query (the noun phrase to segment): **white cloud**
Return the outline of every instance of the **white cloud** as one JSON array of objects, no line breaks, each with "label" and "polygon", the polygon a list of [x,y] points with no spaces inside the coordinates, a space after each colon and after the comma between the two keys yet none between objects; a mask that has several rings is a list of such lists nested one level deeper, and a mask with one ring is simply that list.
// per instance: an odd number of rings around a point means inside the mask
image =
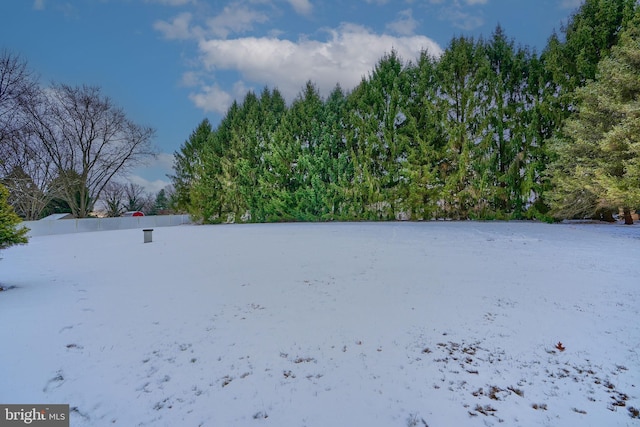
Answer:
[{"label": "white cloud", "polygon": [[398,34],[407,36],[414,34],[415,30],[418,26],[418,22],[413,18],[411,9],[407,9],[398,13],[398,18],[394,21],[386,25],[387,29]]},{"label": "white cloud", "polygon": [[[201,41],[199,45],[205,67],[210,71],[221,70],[234,70],[241,74],[243,80],[272,87],[277,87],[288,100],[292,100],[300,91],[307,80],[313,81],[324,95],[328,94],[338,82],[345,89],[353,88],[368,74],[383,55],[395,49],[400,56],[406,60],[415,59],[423,49],[434,55],[441,55],[441,49],[435,42],[424,36],[410,36],[396,37],[384,34],[378,35],[361,26],[353,24],[343,24],[340,28],[328,30],[329,36],[328,41],[319,41],[303,38],[296,42],[274,38],[258,38],[252,37],[223,40],[218,39]],[[200,107],[212,111],[218,111],[217,106],[224,104],[230,95],[216,86],[206,86],[202,93],[193,96],[192,100]]]},{"label": "white cloud", "polygon": [[169,180],[159,180],[161,179],[153,180],[148,180],[138,175],[129,175],[126,179],[127,184],[128,182],[139,185],[144,188],[145,192],[154,195],[167,186],[171,184]]},{"label": "white cloud", "polygon": [[146,164],[137,168],[121,180],[123,182],[130,182],[141,185],[149,193],[154,194],[170,184],[170,180],[166,176],[173,173],[173,166],[174,158],[173,154],[161,152]]},{"label": "white cloud", "polygon": [[448,9],[443,12],[443,17],[448,20],[456,27],[460,28],[464,30],[472,30],[478,28],[484,24],[484,19],[482,16],[476,15],[471,14],[458,9]]},{"label": "white cloud", "polygon": [[287,0],[294,9],[298,14],[307,16],[311,14],[313,7],[310,1],[308,0]]},{"label": "white cloud", "polygon": [[194,71],[190,71],[183,73],[182,78],[180,84],[184,87],[194,87],[202,84],[202,77],[200,72]]},{"label": "white cloud", "polygon": [[240,100],[244,98],[248,91],[255,89],[251,86],[247,86],[245,82],[240,80],[234,83],[231,92],[226,91],[216,84],[210,85],[202,85],[199,89],[200,93],[192,93],[188,96],[196,106],[207,112],[212,112],[222,114],[226,113],[234,100]]},{"label": "white cloud", "polygon": [[255,88],[251,87],[252,86],[247,86],[245,82],[240,80],[240,81],[235,82],[233,86],[233,95],[234,99],[242,99],[247,93],[247,92],[251,90],[255,92]]},{"label": "white cloud", "polygon": [[213,35],[225,38],[231,33],[239,33],[252,30],[254,23],[263,23],[268,21],[268,17],[263,13],[251,9],[238,3],[234,3],[224,7],[223,11],[218,15],[212,18],[207,21],[209,27]]},{"label": "white cloud", "polygon": [[162,152],[157,154],[152,162],[149,166],[162,169],[171,170],[173,166],[174,158],[173,154],[172,154]]},{"label": "white cloud", "polygon": [[[178,15],[168,22],[160,20],[153,25],[166,39],[197,40],[200,54],[199,63],[195,68],[183,74],[181,84],[192,89],[189,98],[197,107],[205,111],[225,114],[234,99],[242,99],[249,88],[266,86],[279,89],[288,101],[292,101],[302,89],[306,81],[310,80],[315,83],[323,95],[328,95],[338,82],[346,91],[356,86],[364,76],[368,75],[382,56],[394,49],[404,60],[414,60],[424,49],[437,56],[441,54],[441,48],[433,41],[425,36],[413,35],[418,23],[413,17],[411,8],[400,12],[395,21],[388,24],[387,29],[391,34],[377,34],[362,26],[354,24],[343,24],[337,28],[324,30],[326,37],[314,39],[304,35],[297,40],[282,39],[276,31],[260,37],[231,37],[236,34],[252,30],[255,24],[269,21],[268,16],[255,7],[262,5],[273,6],[268,0],[251,0],[247,2],[234,1],[222,9],[215,17],[208,19],[186,12]],[[311,10],[312,6],[309,0],[287,0],[299,14]],[[202,27],[195,25],[195,21],[207,23]],[[225,74],[224,84],[219,76]]]},{"label": "white cloud", "polygon": [[38,10],[44,10],[45,8],[45,0],[34,0],[33,7],[33,9]]},{"label": "white cloud", "polygon": [[234,33],[241,33],[253,30],[255,23],[263,23],[269,20],[266,14],[250,8],[238,2],[234,2],[229,5],[225,6],[219,14],[206,20],[206,30],[199,26],[192,23],[198,18],[189,12],[184,12],[179,14],[172,18],[169,22],[160,20],[155,22],[153,26],[158,31],[167,39],[174,40],[200,39],[206,36],[221,38],[225,38]]},{"label": "white cloud", "polygon": [[137,168],[131,171],[134,174],[140,175],[142,170],[147,171],[144,175],[150,177],[165,176],[172,171],[174,159],[173,154],[161,152],[149,159]]},{"label": "white cloud", "polygon": [[175,40],[185,40],[194,37],[198,32],[198,27],[192,28],[190,26],[192,18],[192,14],[188,12],[183,12],[174,17],[171,22],[161,21],[156,21],[153,26],[157,31],[161,32],[166,39]]},{"label": "white cloud", "polygon": [[472,30],[484,25],[484,20],[482,10],[476,7],[487,4],[489,0],[451,0],[446,2],[442,0],[429,0],[431,4],[441,4],[440,11],[440,19],[448,21],[455,27],[465,30]]},{"label": "white cloud", "polygon": [[219,85],[216,84],[212,85],[205,85],[201,87],[199,93],[191,93],[189,96],[190,100],[199,108],[200,108],[206,112],[214,112],[224,114],[233,101],[233,96],[219,87]]},{"label": "white cloud", "polygon": [[370,4],[374,4],[383,5],[389,2],[387,1],[389,0],[365,0],[366,3]]}]

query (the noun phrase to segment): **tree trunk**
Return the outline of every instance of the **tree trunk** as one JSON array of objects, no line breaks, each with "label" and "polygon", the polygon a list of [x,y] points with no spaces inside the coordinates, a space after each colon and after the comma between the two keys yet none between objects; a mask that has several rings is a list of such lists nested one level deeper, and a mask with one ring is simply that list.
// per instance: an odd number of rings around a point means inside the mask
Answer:
[{"label": "tree trunk", "polygon": [[596,213],[592,218],[593,219],[612,223],[616,221],[614,217],[613,216],[613,210],[604,208],[605,209],[599,209]]},{"label": "tree trunk", "polygon": [[624,207],[623,209],[624,215],[625,225],[631,225],[633,224],[633,220],[631,212],[631,209],[628,207]]}]

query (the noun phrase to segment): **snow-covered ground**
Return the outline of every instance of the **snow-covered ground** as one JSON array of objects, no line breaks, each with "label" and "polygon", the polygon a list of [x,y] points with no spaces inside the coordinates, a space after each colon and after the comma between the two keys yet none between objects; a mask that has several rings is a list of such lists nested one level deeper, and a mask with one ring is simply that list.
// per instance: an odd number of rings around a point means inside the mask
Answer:
[{"label": "snow-covered ground", "polygon": [[428,223],[363,223],[184,226],[155,229],[152,243],[144,244],[141,230],[131,230],[34,237],[27,246],[13,247],[0,253],[0,282],[7,290],[0,292],[0,403],[69,403],[72,426],[370,426],[601,426],[640,426],[640,255],[640,226],[479,222],[432,222]]}]

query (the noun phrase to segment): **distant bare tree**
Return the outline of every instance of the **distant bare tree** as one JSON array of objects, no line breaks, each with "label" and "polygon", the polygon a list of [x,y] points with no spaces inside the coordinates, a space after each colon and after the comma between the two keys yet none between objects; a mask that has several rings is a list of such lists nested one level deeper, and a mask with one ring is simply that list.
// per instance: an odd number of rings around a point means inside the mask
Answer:
[{"label": "distant bare tree", "polygon": [[42,157],[43,153],[38,141],[31,131],[28,111],[34,110],[39,90],[37,80],[27,67],[27,62],[19,57],[5,50],[0,52],[0,178],[10,192],[9,202],[20,216],[28,220],[38,219],[49,202],[57,195],[57,191],[51,183],[55,169],[50,162]]},{"label": "distant bare tree", "polygon": [[26,117],[24,113],[28,106],[33,103],[38,90],[38,84],[36,79],[32,72],[28,69],[27,62],[18,56],[6,50],[0,51],[0,162],[7,158],[7,154],[4,149],[5,143],[13,137],[16,132],[21,132],[26,127],[27,123]]},{"label": "distant bare tree", "polygon": [[23,164],[18,163],[13,165],[9,171],[3,173],[3,177],[0,181],[10,191],[9,202],[14,208],[15,212],[25,220],[36,220],[40,218],[51,201],[60,196],[60,188],[56,188],[56,181],[51,179],[52,175],[48,163],[39,163],[31,160]]},{"label": "distant bare tree", "polygon": [[125,190],[125,185],[119,182],[112,181],[106,185],[103,194],[103,200],[105,205],[107,217],[117,217],[125,212],[124,204]]},{"label": "distant bare tree", "polygon": [[147,215],[156,215],[155,206],[155,201],[156,197],[154,193],[146,192],[144,200],[144,204],[141,210],[142,211]]},{"label": "distant bare tree", "polygon": [[141,185],[129,182],[124,188],[124,211],[142,211],[147,203],[147,197],[145,193],[145,189]]},{"label": "distant bare tree", "polygon": [[128,119],[122,109],[115,106],[109,98],[102,95],[100,88],[92,86],[81,86],[77,87],[61,84],[55,84],[49,89],[42,91],[40,101],[29,111],[34,132],[48,161],[56,168],[57,178],[61,183],[63,197],[68,203],[75,217],[87,217],[93,208],[93,204],[99,199],[106,186],[115,176],[126,172],[155,154],[151,144],[151,140],[155,132],[153,128],[141,126]]}]

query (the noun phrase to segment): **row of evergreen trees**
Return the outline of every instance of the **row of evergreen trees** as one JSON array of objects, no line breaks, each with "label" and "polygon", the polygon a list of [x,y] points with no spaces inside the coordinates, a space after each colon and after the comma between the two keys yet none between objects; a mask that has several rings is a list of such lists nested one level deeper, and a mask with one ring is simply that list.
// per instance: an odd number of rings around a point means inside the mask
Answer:
[{"label": "row of evergreen trees", "polygon": [[[338,85],[325,100],[311,81],[289,106],[277,89],[265,88],[259,96],[250,91],[241,103],[235,102],[215,129],[205,119],[175,154],[173,181],[178,208],[189,211],[195,218],[208,222],[243,221],[428,219],[439,218],[549,218],[549,209],[563,213],[563,191],[576,195],[571,185],[556,185],[557,180],[548,172],[570,173],[567,168],[550,168],[552,164],[572,159],[553,146],[572,143],[563,136],[565,121],[578,111],[581,100],[578,90],[597,77],[599,62],[608,56],[623,32],[639,24],[636,0],[586,0],[562,31],[563,37],[552,35],[542,54],[518,45],[498,26],[489,39],[454,38],[439,59],[425,52],[414,62],[405,63],[395,52],[385,55],[353,91],[345,93]],[[592,203],[580,211],[574,209],[570,215],[592,214],[596,208],[615,208],[591,193]],[[574,177],[572,184],[582,182]]]}]

